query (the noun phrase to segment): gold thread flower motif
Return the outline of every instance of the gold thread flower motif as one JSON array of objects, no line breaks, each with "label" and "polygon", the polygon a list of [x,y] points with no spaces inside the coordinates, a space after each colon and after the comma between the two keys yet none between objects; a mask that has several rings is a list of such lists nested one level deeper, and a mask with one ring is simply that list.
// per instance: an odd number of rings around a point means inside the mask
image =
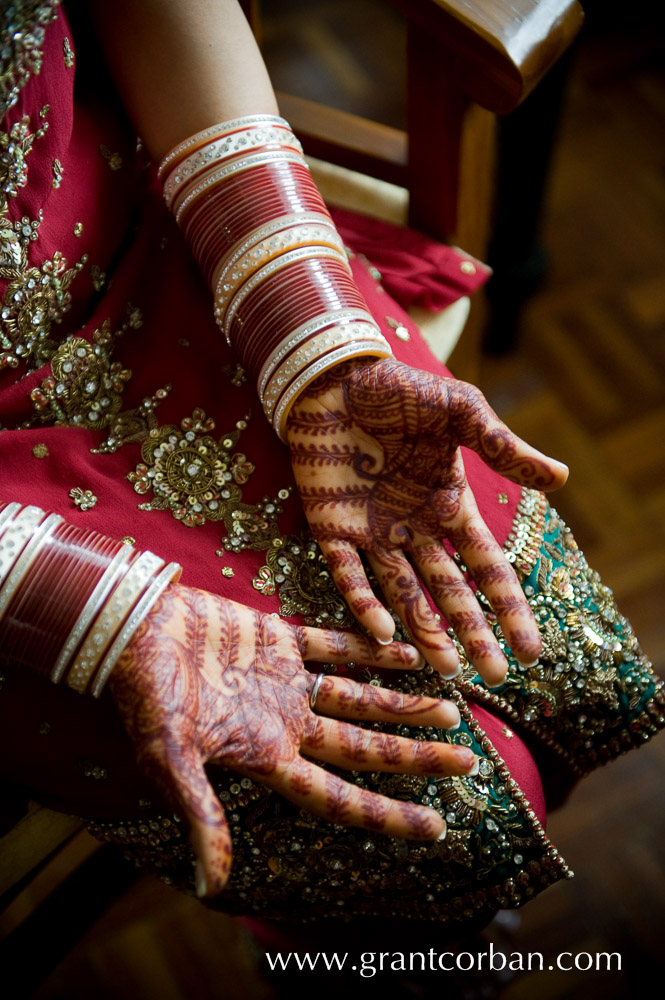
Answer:
[{"label": "gold thread flower motif", "polygon": [[107,321],[92,333],[92,343],[80,337],[72,337],[59,347],[51,360],[52,375],[43,380],[40,386],[32,391],[31,398],[36,409],[41,414],[43,422],[52,421],[56,424],[64,424],[96,429],[106,427],[120,410],[124,386],[131,376],[131,371],[123,368],[119,362],[112,362],[110,357],[114,338]]},{"label": "gold thread flower motif", "polygon": [[189,527],[201,526],[207,521],[222,521],[241,501],[241,492],[238,484],[245,484],[255,467],[240,453],[232,454],[239,436],[237,430],[216,440],[212,435],[216,423],[197,407],[190,418],[182,419],[180,429],[171,424],[153,429],[143,443],[141,453],[143,461],[127,477],[138,494],[153,493],[153,499],[138,508],[144,510],[170,510],[174,518]]},{"label": "gold thread flower motif", "polygon": [[298,614],[304,617],[306,624],[339,628],[352,627],[354,619],[343,598],[336,588],[326,561],[315,540],[307,536],[286,535],[274,539],[267,553],[266,562],[252,582],[253,587],[264,594],[273,595],[279,587],[280,614],[288,617]]},{"label": "gold thread flower motif", "polygon": [[60,321],[70,306],[71,298],[69,287],[86,260],[85,256],[71,268],[67,268],[67,263],[61,252],[56,252],[51,259],[44,261],[40,268],[32,267],[25,270],[16,269],[6,288],[3,306],[0,312],[3,330],[2,345],[3,351],[0,355],[0,367],[7,365],[15,367],[21,359],[30,360],[35,369],[50,360],[57,347],[51,339],[52,326]]}]

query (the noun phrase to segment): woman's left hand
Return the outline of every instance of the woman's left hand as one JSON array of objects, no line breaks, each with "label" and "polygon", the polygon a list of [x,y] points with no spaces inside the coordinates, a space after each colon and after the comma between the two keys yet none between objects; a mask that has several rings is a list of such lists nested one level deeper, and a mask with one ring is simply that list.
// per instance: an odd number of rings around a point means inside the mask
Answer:
[{"label": "woman's left hand", "polygon": [[394,621],[371,589],[358,551],[364,550],[385,597],[408,628],[417,647],[434,668],[449,676],[459,669],[458,653],[426,597],[426,589],[461,641],[470,660],[487,683],[494,686],[504,678],[508,664],[469,585],[441,542],[446,537],[460,554],[475,583],[491,603],[512,653],[522,662],[534,661],[542,651],[539,632],[515,573],[480,514],[466,476],[460,445],[472,449],[493,469],[516,483],[543,490],[554,490],[565,482],[568,468],[521,441],[495,414],[480,391],[470,384],[420,371],[391,359],[361,360],[339,365],[323,375],[298,397],[287,419],[287,435],[296,482],[311,529],[329,563],[335,582],[357,619],[382,642],[393,636]]}]

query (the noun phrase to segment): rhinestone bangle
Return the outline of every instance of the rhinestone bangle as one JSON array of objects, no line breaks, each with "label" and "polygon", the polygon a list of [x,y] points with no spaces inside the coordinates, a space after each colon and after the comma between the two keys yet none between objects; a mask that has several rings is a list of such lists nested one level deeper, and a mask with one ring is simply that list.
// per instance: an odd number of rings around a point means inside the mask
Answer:
[{"label": "rhinestone bangle", "polygon": [[163,592],[170,583],[177,581],[180,577],[182,570],[179,564],[174,562],[167,565],[153,581],[133,608],[127,620],[106,655],[92,683],[91,692],[94,697],[99,697],[117,661],[141,623],[145,618]]},{"label": "rhinestone bangle", "polygon": [[100,600],[93,611],[94,620],[84,642],[66,676],[65,680],[68,686],[80,692],[85,692],[99,665],[100,661],[119,630],[151,579],[164,565],[163,560],[149,552],[144,552],[136,558],[109,597],[104,601]]}]

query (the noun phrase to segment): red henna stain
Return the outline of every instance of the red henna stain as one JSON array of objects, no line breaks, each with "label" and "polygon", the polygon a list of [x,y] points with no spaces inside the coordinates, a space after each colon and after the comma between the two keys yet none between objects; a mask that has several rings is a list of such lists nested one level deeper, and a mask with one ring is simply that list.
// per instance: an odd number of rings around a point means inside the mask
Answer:
[{"label": "red henna stain", "polygon": [[382,740],[378,750],[378,754],[383,764],[390,768],[397,768],[403,762],[403,753],[401,748],[399,739],[391,735],[385,735]]},{"label": "red henna stain", "polygon": [[398,805],[403,818],[409,829],[409,835],[414,839],[434,839],[435,821],[434,814],[429,810],[409,802],[399,802]]},{"label": "red henna stain", "polygon": [[326,812],[329,821],[343,825],[349,825],[351,814],[351,806],[349,800],[351,792],[351,787],[347,785],[340,779],[326,771],[325,776],[325,784],[326,794],[325,798]]},{"label": "red henna stain", "polygon": [[288,783],[292,792],[303,797],[308,796],[311,792],[313,781],[311,767],[304,761],[300,759],[295,762],[293,767],[289,773]]},{"label": "red henna stain", "polygon": [[369,793],[362,795],[360,802],[364,824],[367,828],[376,832],[382,832],[385,828],[388,811],[388,802],[374,794]]}]

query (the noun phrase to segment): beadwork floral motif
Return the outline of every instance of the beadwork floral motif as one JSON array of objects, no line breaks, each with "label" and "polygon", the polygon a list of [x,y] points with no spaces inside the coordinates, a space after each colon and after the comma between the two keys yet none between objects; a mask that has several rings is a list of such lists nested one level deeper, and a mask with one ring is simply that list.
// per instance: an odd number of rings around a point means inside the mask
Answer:
[{"label": "beadwork floral motif", "polygon": [[207,520],[216,521],[224,519],[231,510],[239,504],[241,497],[240,485],[246,483],[254,468],[242,453],[232,453],[240,433],[236,430],[217,439],[210,436],[216,425],[201,409],[195,409],[191,418],[182,419],[180,430],[173,425],[152,429],[143,444],[141,454],[143,461],[127,477],[139,494],[153,493],[153,499],[138,507],[143,510],[170,510],[173,516],[189,527],[203,525]]}]

